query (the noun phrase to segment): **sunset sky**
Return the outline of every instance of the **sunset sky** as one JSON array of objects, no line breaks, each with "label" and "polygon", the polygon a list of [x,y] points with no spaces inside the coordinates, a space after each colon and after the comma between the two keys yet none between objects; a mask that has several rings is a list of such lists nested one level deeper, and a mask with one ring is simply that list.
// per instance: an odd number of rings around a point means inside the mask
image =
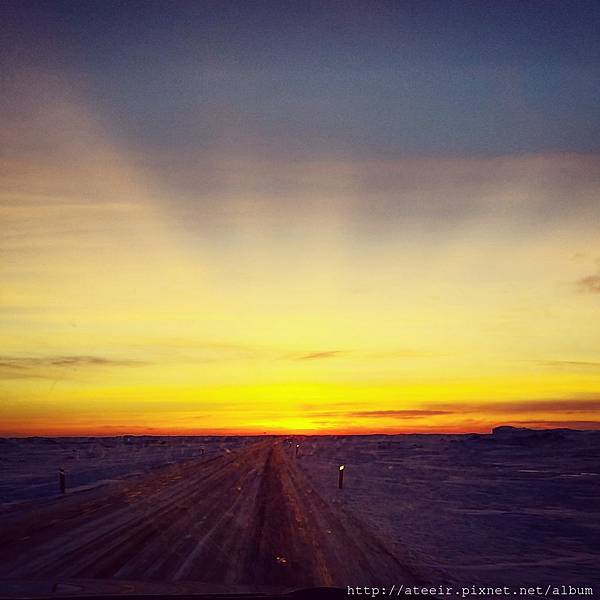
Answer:
[{"label": "sunset sky", "polygon": [[0,435],[108,435],[128,433],[321,433],[485,431],[498,424],[600,428],[600,35],[599,2],[232,2],[4,2],[0,5],[3,34],[0,52]]}]

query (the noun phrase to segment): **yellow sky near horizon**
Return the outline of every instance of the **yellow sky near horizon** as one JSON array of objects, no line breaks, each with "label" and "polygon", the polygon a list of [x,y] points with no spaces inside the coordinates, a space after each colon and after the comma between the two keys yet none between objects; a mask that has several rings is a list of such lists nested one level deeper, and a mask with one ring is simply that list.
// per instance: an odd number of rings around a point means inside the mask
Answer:
[{"label": "yellow sky near horizon", "polygon": [[[600,156],[546,155],[502,158],[410,158],[394,161],[335,160],[328,157],[308,163],[222,154],[184,156],[176,173],[155,168],[161,153],[145,154],[120,146],[119,138],[76,105],[59,103],[37,113],[33,121],[4,128],[3,139],[14,151],[2,156],[0,298],[2,356],[0,360],[0,435],[52,434],[188,433],[484,431],[497,424],[598,427],[600,403],[599,297],[600,243],[597,233]],[[195,193],[197,177],[211,180],[210,188]],[[46,143],[40,147],[32,142],[41,132]],[[272,179],[275,190],[260,185]]]}]

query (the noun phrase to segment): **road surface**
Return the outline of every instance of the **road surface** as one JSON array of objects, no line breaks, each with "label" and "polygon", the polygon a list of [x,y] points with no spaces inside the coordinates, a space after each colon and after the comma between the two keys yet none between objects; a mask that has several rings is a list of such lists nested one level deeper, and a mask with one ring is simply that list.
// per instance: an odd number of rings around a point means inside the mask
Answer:
[{"label": "road surface", "polygon": [[0,517],[0,578],[4,580],[87,580],[92,579],[138,581],[195,582],[273,586],[279,588],[360,585],[414,584],[423,580],[417,569],[361,521],[320,497],[297,466],[293,451],[278,440],[269,439],[215,458],[192,461],[166,467],[148,475],[128,479],[100,488],[57,498],[42,508]]}]

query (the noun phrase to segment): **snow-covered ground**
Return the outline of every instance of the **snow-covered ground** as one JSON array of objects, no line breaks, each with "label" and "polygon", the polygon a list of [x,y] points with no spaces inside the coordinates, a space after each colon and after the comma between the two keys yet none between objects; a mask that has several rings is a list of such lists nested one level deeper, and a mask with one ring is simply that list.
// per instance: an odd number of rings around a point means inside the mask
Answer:
[{"label": "snow-covered ground", "polygon": [[65,469],[67,489],[70,493],[100,485],[104,485],[121,478],[145,473],[162,466],[191,459],[206,458],[241,447],[257,438],[231,437],[180,437],[125,436],[119,437],[46,438],[42,437],[0,439],[0,511],[17,507],[24,501],[44,500],[59,494],[59,468]]},{"label": "snow-covered ground", "polygon": [[[332,502],[342,504],[367,521],[392,543],[400,545],[416,555],[420,564],[431,566],[432,573],[439,570],[458,583],[499,585],[600,584],[600,432],[523,431],[500,428],[494,435],[425,435],[298,438],[294,442],[300,443],[299,464],[317,490]],[[345,464],[343,491],[338,489],[338,467]]]},{"label": "snow-covered ground", "polygon": [[[600,585],[600,432],[547,431],[543,432],[502,429],[491,435],[308,436],[292,439],[290,453],[299,442],[298,464],[307,478],[308,485],[335,506],[341,506],[360,517],[403,556],[411,556],[432,578],[431,584],[450,580],[460,585]],[[58,495],[58,468],[65,468],[69,493],[109,484],[114,480],[146,472],[171,463],[200,458],[206,460],[254,442],[258,438],[209,437],[116,437],[112,438],[50,438],[0,439],[0,512],[34,508]],[[343,491],[337,488],[340,464],[345,464]]]}]

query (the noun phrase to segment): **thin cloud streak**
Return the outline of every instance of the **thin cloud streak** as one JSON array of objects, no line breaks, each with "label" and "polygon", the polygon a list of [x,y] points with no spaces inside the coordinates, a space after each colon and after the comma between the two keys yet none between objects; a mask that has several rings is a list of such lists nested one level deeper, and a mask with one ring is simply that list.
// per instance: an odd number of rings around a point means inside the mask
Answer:
[{"label": "thin cloud streak", "polygon": [[331,351],[324,351],[311,353],[301,356],[296,360],[318,360],[325,359],[334,358],[344,352],[340,350],[333,350]]},{"label": "thin cloud streak", "polygon": [[0,379],[55,379],[57,370],[84,368],[111,367],[140,367],[147,366],[150,362],[128,359],[112,359],[99,356],[77,355],[59,355],[55,356],[36,357],[30,356],[21,357],[17,356],[0,356]]},{"label": "thin cloud streak", "polygon": [[140,366],[147,365],[147,362],[127,359],[112,359],[98,356],[80,355],[67,355],[65,356],[27,357],[5,356],[0,356],[0,367],[11,368],[28,368],[44,366],[64,366],[68,367],[75,366],[97,366],[102,365],[125,366]]},{"label": "thin cloud streak", "polygon": [[364,417],[378,417],[387,418],[410,419],[441,415],[455,414],[455,411],[418,409],[412,410],[409,409],[405,410],[386,410],[364,411],[359,411],[347,413],[348,416],[361,418]]},{"label": "thin cloud streak", "polygon": [[529,420],[525,421],[511,421],[510,425],[519,425],[527,427],[557,428],[580,429],[589,429],[600,430],[600,421],[588,421],[550,420]]},{"label": "thin cloud streak", "polygon": [[544,361],[538,361],[538,364],[549,367],[566,368],[572,368],[570,367],[579,368],[583,368],[600,369],[600,362],[588,361],[577,361],[555,360],[548,360]]},{"label": "thin cloud streak", "polygon": [[563,399],[519,402],[493,402],[473,405],[461,404],[439,404],[411,409],[393,409],[366,411],[345,410],[341,411],[313,411],[310,415],[318,418],[378,418],[401,419],[415,419],[447,415],[479,414],[484,415],[526,413],[592,413],[600,411],[600,398],[576,400]]},{"label": "thin cloud streak", "polygon": [[591,275],[578,280],[577,283],[578,291],[581,293],[596,294],[600,294],[600,275]]},{"label": "thin cloud streak", "polygon": [[505,402],[494,402],[486,404],[456,406],[452,407],[462,412],[501,413],[509,413],[520,412],[524,413],[549,412],[591,412],[600,411],[600,398],[593,398],[589,399],[577,400],[562,399],[531,401]]}]

